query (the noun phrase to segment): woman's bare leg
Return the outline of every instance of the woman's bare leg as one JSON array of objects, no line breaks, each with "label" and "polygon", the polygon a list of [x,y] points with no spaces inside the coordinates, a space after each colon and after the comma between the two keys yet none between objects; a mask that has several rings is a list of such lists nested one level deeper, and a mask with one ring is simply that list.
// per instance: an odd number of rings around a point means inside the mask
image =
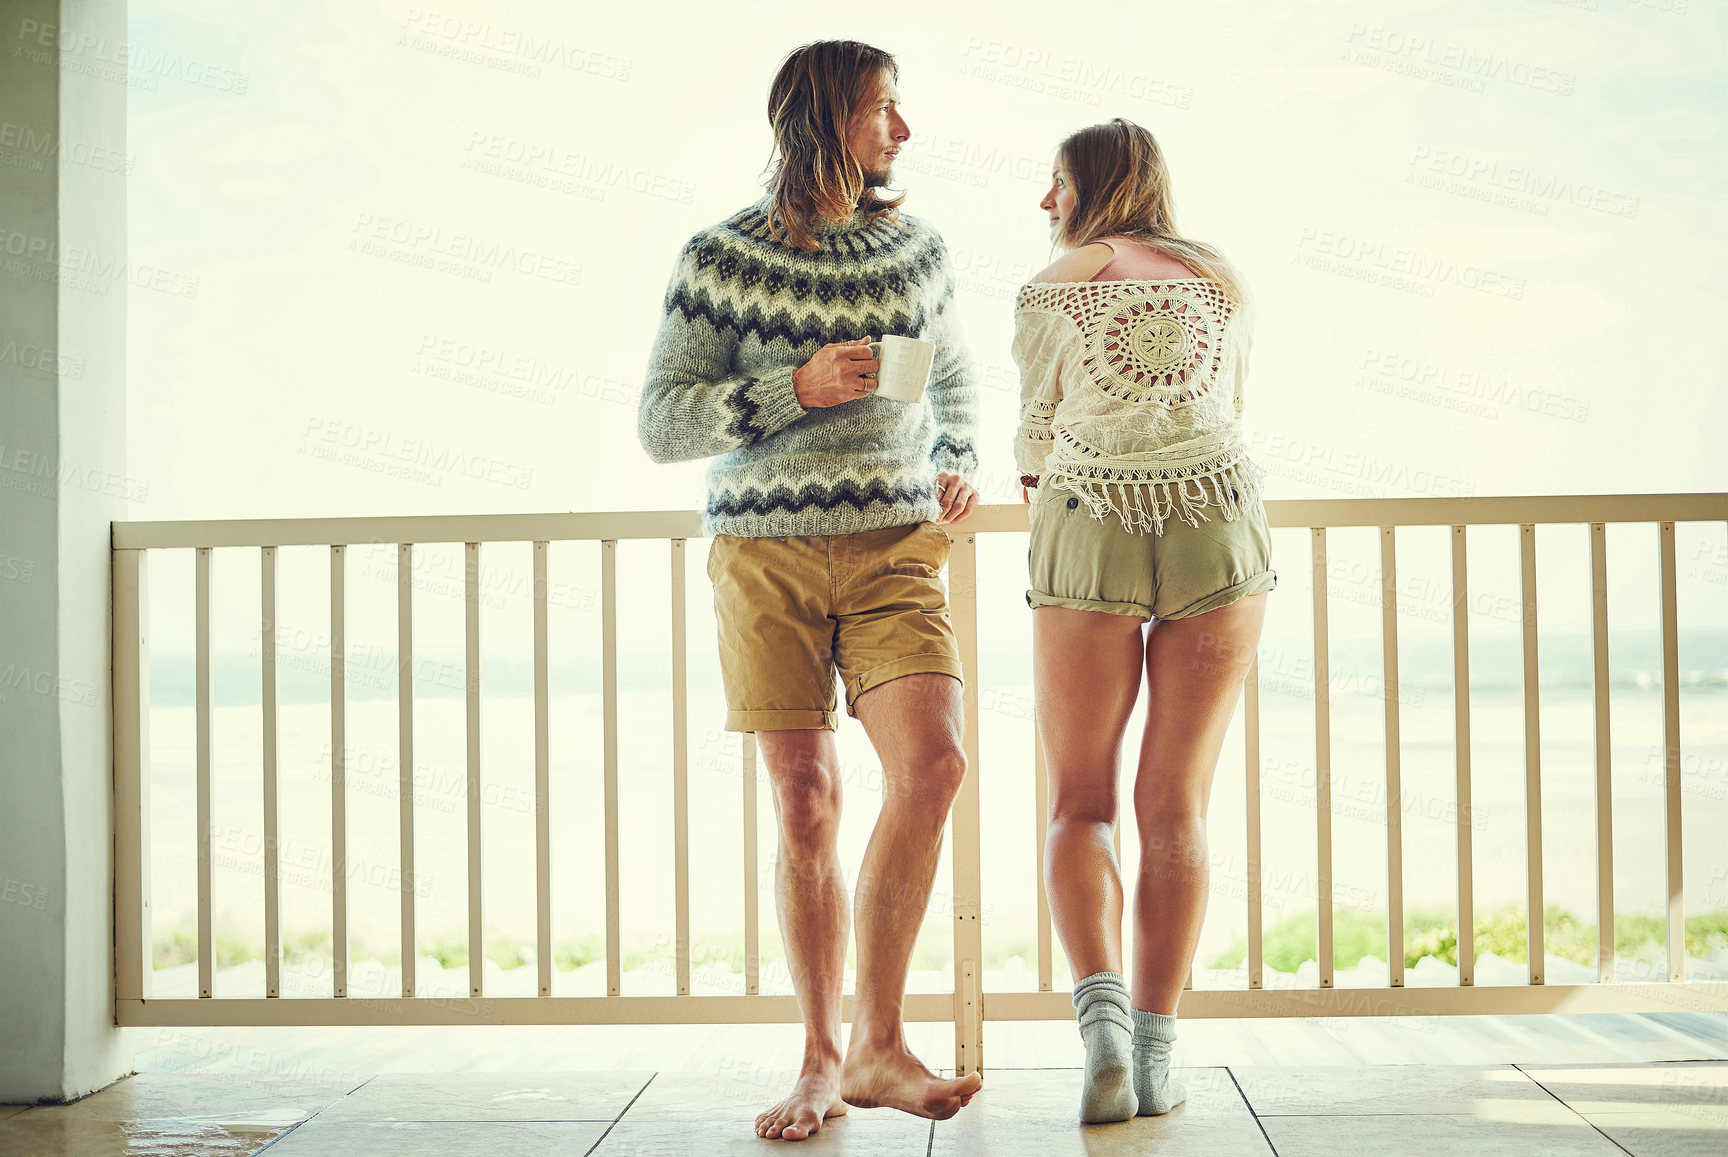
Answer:
[{"label": "woman's bare leg", "polygon": [[1135,955],[1132,988],[1134,1008],[1173,1015],[1194,956],[1208,897],[1208,849],[1205,826],[1211,786],[1227,728],[1258,646],[1266,609],[1266,593],[1259,593],[1193,618],[1157,621],[1148,632],[1145,657],[1150,702],[1133,795],[1141,848],[1135,899]]},{"label": "woman's bare leg", "polygon": [[1143,654],[1141,619],[1109,613],[1048,606],[1034,610],[1034,681],[1037,719],[1049,775],[1049,824],[1043,868],[1053,924],[1076,981],[1101,970],[1122,973],[1121,933],[1123,890],[1113,842],[1121,742],[1138,692]]}]

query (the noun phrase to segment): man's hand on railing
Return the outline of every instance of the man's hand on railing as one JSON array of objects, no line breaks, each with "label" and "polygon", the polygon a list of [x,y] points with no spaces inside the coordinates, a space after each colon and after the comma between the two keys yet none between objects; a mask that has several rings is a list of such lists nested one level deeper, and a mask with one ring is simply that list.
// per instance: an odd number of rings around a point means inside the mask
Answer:
[{"label": "man's hand on railing", "polygon": [[939,500],[942,506],[941,513],[936,521],[938,525],[955,523],[967,517],[979,504],[980,496],[977,490],[958,473],[943,471],[936,475]]},{"label": "man's hand on railing", "polygon": [[831,407],[864,397],[877,388],[878,380],[870,376],[878,372],[879,364],[871,355],[869,345],[870,339],[867,335],[850,341],[825,345],[803,366],[794,372],[793,383],[797,402],[806,409]]}]

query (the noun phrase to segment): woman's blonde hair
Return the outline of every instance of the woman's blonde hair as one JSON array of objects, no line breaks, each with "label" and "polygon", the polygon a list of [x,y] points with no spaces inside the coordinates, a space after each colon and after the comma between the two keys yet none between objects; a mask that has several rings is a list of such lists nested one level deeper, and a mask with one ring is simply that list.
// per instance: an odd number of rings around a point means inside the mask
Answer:
[{"label": "woman's blonde hair", "polygon": [[1075,211],[1062,220],[1057,242],[1072,250],[1102,237],[1121,236],[1135,239],[1189,266],[1202,276],[1222,282],[1241,301],[1247,290],[1226,258],[1212,246],[1180,235],[1176,228],[1170,177],[1163,155],[1153,135],[1143,127],[1120,117],[1076,131],[1061,142],[1056,153],[1076,197]]},{"label": "woman's blonde hair", "polygon": [[776,146],[766,185],[772,196],[768,230],[773,237],[810,252],[820,249],[812,230],[817,219],[848,219],[856,209],[864,212],[872,224],[898,208],[905,195],[888,200],[867,184],[865,169],[846,143],[849,118],[862,102],[875,98],[875,86],[884,74],[897,82],[898,64],[890,53],[856,41],[820,41],[801,46],[786,56],[771,86],[767,111]]}]

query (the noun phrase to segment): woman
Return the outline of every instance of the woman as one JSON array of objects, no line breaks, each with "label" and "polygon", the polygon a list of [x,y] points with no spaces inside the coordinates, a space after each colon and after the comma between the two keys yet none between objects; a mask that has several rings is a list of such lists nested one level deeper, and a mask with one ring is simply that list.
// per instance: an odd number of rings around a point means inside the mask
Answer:
[{"label": "woman", "polygon": [[[1015,450],[1032,515],[1030,566],[1037,718],[1049,770],[1050,810],[1044,869],[1053,922],[1077,981],[1073,998],[1088,1057],[1080,1118],[1091,1123],[1165,1113],[1187,1094],[1167,1070],[1177,1005],[1196,946],[1207,897],[1206,809],[1221,744],[1261,635],[1267,593],[1276,587],[1258,467],[1248,459],[1240,425],[1251,322],[1245,288],[1219,252],[1176,232],[1167,168],[1150,132],[1121,118],[1080,130],[1061,143],[1043,208],[1064,255],[1022,288],[1017,301],[1014,355],[1022,374],[1022,412]],[[1145,667],[1150,703],[1133,789],[1141,852],[1136,874],[1132,990],[1124,980],[1121,941],[1123,888],[1113,846],[1120,748]]]}]

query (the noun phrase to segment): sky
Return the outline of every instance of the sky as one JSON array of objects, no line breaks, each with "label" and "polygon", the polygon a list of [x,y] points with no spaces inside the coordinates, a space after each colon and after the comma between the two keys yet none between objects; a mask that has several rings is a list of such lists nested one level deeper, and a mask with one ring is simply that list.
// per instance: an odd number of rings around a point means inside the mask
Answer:
[{"label": "sky", "polygon": [[[961,312],[981,387],[979,483],[989,501],[1009,501],[1018,383],[1008,352],[1013,292],[1051,257],[1041,199],[1055,142],[1078,127],[1123,114],[1149,127],[1167,152],[1181,228],[1228,253],[1261,301],[1248,387],[1247,431],[1274,498],[1719,491],[1728,481],[1717,453],[1728,425],[1723,312],[1728,290],[1716,245],[1725,228],[1723,34],[1717,8],[1678,0],[1435,4],[1143,4],[1128,29],[1111,6],[938,5],[905,22],[858,14],[819,17],[805,4],[677,5],[200,3],[147,0],[133,6],[130,241],[134,269],[129,343],[132,518],[164,519],[695,508],[705,464],[653,465],[635,439],[636,402],[671,263],[685,238],[756,198],[769,152],[765,89],[784,52],[814,37],[863,37],[896,53],[910,141],[896,175],[908,209],[941,229],[958,263]],[[1719,528],[1682,529],[1681,556],[1718,575],[1728,549]],[[1638,549],[1611,577],[1648,583],[1654,552]]]}]

